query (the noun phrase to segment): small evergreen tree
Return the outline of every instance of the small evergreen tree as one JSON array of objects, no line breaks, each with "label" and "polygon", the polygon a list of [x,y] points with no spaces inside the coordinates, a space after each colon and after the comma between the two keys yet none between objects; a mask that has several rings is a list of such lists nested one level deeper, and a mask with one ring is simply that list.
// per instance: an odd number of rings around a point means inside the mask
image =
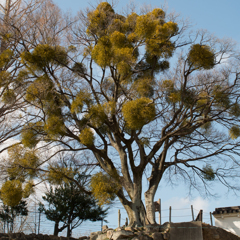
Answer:
[{"label": "small evergreen tree", "polygon": [[[72,234],[72,230],[77,227],[84,221],[90,220],[91,221],[96,221],[103,220],[107,213],[107,209],[103,210],[103,208],[97,205],[97,203],[93,196],[87,194],[80,191],[78,186],[73,182],[65,182],[60,185],[54,189],[51,186],[49,192],[45,193],[45,196],[41,197],[49,204],[48,208],[41,203],[40,204],[39,210],[45,214],[48,220],[55,222],[54,233],[55,236],[58,236],[58,233],[63,231],[67,227],[67,237],[70,237]],[[81,181],[82,176],[78,176],[77,180]],[[58,224],[62,223],[61,228]]]}]

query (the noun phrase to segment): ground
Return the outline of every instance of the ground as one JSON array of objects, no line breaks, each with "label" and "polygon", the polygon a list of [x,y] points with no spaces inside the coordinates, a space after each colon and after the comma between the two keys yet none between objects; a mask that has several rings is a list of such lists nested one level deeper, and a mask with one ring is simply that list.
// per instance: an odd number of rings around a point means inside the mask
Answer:
[{"label": "ground", "polygon": [[[97,236],[95,238],[95,236],[91,234],[90,239],[86,236],[78,239],[61,237],[51,236],[39,234],[40,235],[34,234],[26,235],[23,233],[14,233],[12,234],[0,233],[0,240],[90,240],[97,239]],[[223,229],[219,228],[203,223],[202,225],[203,239],[204,240],[240,240],[240,237],[237,236]],[[161,239],[167,239],[158,232],[155,236],[149,231],[148,233],[142,229],[141,228],[142,234],[137,234],[139,235],[134,238],[136,240],[148,240],[155,239],[155,240],[159,239],[159,233]],[[168,229],[168,223],[167,223],[163,225],[167,226],[166,227],[166,231],[164,232],[168,232],[167,227]],[[127,236],[124,237],[126,238],[121,238],[121,240],[126,239],[131,239]],[[97,233],[99,234],[96,234],[101,236],[100,232]],[[165,235],[169,237],[169,234]],[[109,238],[104,238],[104,240],[107,239]],[[105,234],[101,234],[104,235],[105,237]]]},{"label": "ground", "polygon": [[203,233],[203,240],[214,240],[214,236],[219,236],[219,238],[215,238],[215,239],[222,240],[240,240],[240,237],[237,236],[221,228],[213,227],[207,224],[203,223],[202,225]]}]

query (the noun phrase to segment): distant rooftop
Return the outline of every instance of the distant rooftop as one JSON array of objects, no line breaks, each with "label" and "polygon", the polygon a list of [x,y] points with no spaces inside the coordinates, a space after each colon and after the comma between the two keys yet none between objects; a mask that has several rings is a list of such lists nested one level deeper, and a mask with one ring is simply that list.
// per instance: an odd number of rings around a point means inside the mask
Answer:
[{"label": "distant rooftop", "polygon": [[236,213],[240,212],[240,206],[235,206],[231,207],[227,207],[215,208],[215,210],[212,214],[214,215],[219,214]]}]

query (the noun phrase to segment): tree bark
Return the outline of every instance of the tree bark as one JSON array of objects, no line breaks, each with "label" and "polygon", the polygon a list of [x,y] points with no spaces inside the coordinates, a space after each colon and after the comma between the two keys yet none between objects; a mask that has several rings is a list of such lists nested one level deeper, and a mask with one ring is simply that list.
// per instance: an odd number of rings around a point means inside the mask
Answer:
[{"label": "tree bark", "polygon": [[144,205],[141,199],[142,191],[142,182],[141,178],[135,178],[134,184],[130,187],[125,187],[125,189],[128,189],[128,196],[129,194],[131,200],[130,201],[126,199],[122,191],[119,195],[118,193],[118,198],[119,198],[127,213],[129,218],[129,225],[127,226],[143,226],[147,223],[146,220],[146,213]]},{"label": "tree bark", "polygon": [[71,237],[71,233],[72,233],[70,224],[68,224],[67,229],[67,237]]},{"label": "tree bark", "polygon": [[162,178],[164,170],[163,169],[161,170],[156,170],[152,172],[152,175],[150,181],[148,190],[144,193],[145,198],[146,212],[146,218],[148,223],[150,224],[154,224],[156,223],[155,218],[155,212],[154,199],[159,183]]},{"label": "tree bark", "polygon": [[59,230],[58,226],[59,228],[59,222],[55,222],[54,231],[54,236],[58,236]]},{"label": "tree bark", "polygon": [[167,139],[164,145],[164,148],[162,152],[156,162],[152,167],[151,175],[149,179],[149,187],[147,191],[145,192],[144,197],[145,195],[146,214],[146,218],[148,223],[151,224],[156,224],[155,216],[155,212],[154,199],[156,192],[163,175],[166,168],[165,169],[164,164],[166,157],[166,156],[169,146],[169,142]]},{"label": "tree bark", "polygon": [[129,220],[128,225],[129,226],[140,227],[145,225],[145,217],[146,215],[145,208],[141,200],[142,199],[138,199],[141,201],[135,202],[136,203],[131,202],[128,204],[123,204],[124,207],[128,215]]},{"label": "tree bark", "polygon": [[155,193],[152,192],[152,191],[148,191],[144,193],[145,197],[146,213],[146,218],[149,223],[150,224],[154,224],[156,223],[155,218],[155,212],[154,199]]}]

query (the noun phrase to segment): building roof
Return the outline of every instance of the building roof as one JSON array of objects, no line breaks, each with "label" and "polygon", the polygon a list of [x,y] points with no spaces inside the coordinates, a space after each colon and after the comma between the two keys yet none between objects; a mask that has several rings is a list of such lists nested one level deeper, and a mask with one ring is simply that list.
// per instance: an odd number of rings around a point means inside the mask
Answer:
[{"label": "building roof", "polygon": [[215,211],[212,213],[213,215],[220,214],[237,213],[240,213],[240,206],[235,206],[231,207],[227,207],[215,208]]}]

